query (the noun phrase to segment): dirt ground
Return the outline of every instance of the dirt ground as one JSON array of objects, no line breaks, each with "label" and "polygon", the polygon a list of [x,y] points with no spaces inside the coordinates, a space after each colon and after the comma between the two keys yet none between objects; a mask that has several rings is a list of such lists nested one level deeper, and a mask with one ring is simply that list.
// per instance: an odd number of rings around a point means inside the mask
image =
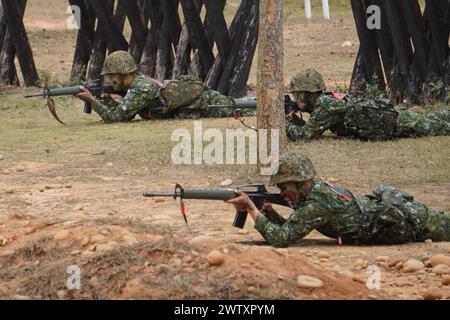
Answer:
[{"label": "dirt ground", "polygon": [[[0,299],[342,299],[425,299],[434,293],[434,298],[450,299],[448,277],[434,268],[431,258],[440,255],[450,258],[450,243],[416,243],[397,246],[343,246],[315,232],[296,245],[287,249],[276,249],[266,246],[249,221],[243,231],[231,227],[235,212],[225,203],[202,201],[187,201],[187,213],[191,232],[185,227],[176,202],[171,199],[145,199],[141,193],[148,191],[172,191],[177,182],[188,188],[218,188],[224,179],[233,179],[233,186],[269,181],[259,176],[253,166],[174,166],[171,161],[171,133],[178,128],[193,129],[192,121],[135,122],[128,124],[104,125],[96,115],[88,116],[81,114],[81,103],[73,98],[57,98],[58,112],[68,125],[62,126],[54,122],[41,99],[24,100],[21,95],[38,89],[19,89],[0,87],[0,266]],[[322,139],[309,143],[289,143],[289,150],[302,152],[311,157],[317,168],[319,178],[348,188],[360,195],[368,193],[376,184],[387,183],[399,187],[437,210],[450,212],[450,137],[411,139],[371,143],[335,138],[327,135]],[[319,17],[319,8],[314,8],[315,19],[307,25],[294,1],[286,1],[285,51],[285,83],[297,70],[307,66],[316,68],[323,72],[330,88],[348,86],[358,46],[356,33],[347,1],[336,1],[332,9],[332,22],[324,23]],[[50,71],[54,81],[66,82],[70,71],[76,33],[65,29],[66,2],[52,0],[29,1],[25,18],[38,69]],[[241,128],[240,123],[230,119],[203,120],[204,128]],[[69,266],[79,266],[81,289],[68,290]],[[323,283],[316,288],[298,287],[297,278],[304,275],[314,277]],[[369,289],[366,282],[371,279],[371,265],[380,267],[380,289]],[[220,252],[224,261],[218,266],[209,265],[208,256],[213,249]],[[410,258],[422,262],[423,266],[414,271],[404,267]],[[227,14],[236,9],[237,1],[228,1]],[[256,64],[248,84],[256,85]],[[350,40],[351,46],[341,45]]]}]

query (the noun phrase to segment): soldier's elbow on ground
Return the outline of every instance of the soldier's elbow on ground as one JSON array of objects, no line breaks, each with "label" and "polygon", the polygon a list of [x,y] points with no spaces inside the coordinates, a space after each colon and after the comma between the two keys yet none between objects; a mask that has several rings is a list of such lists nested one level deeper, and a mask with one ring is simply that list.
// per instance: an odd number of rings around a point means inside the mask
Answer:
[{"label": "soldier's elbow on ground", "polygon": [[277,237],[275,238],[265,238],[266,242],[271,246],[275,247],[276,248],[285,248],[290,246],[293,242],[288,239],[284,237]]}]

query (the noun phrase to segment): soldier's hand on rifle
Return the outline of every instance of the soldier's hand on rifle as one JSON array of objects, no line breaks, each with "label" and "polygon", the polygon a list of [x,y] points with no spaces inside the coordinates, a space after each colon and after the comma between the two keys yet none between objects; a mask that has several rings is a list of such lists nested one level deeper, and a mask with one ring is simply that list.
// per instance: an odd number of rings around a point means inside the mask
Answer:
[{"label": "soldier's hand on rifle", "polygon": [[290,122],[291,121],[292,121],[295,114],[295,110],[291,110],[286,116],[286,120]]},{"label": "soldier's hand on rifle", "polygon": [[269,215],[276,213],[274,209],[273,208],[271,203],[265,202],[267,203],[264,203],[261,209],[261,210],[264,214]]},{"label": "soldier's hand on rifle", "polygon": [[248,195],[241,191],[237,190],[235,192],[238,197],[230,200],[226,201],[226,203],[233,204],[236,209],[236,211],[241,212],[246,212],[251,215],[254,220],[256,220],[256,218],[259,213],[259,211],[253,202],[248,196]]},{"label": "soldier's hand on rifle", "polygon": [[78,98],[84,101],[84,102],[91,103],[95,102],[95,98],[91,93],[89,90],[82,86],[80,86],[80,88],[83,92],[75,96]]}]

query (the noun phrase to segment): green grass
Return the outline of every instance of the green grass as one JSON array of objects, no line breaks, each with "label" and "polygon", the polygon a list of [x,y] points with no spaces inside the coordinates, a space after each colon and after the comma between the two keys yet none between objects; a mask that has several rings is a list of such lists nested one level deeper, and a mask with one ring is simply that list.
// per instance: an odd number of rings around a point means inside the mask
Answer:
[{"label": "green grass", "polygon": [[[172,165],[171,152],[176,143],[169,140],[174,129],[184,128],[193,131],[193,122],[188,120],[180,121],[153,121],[149,122],[137,121],[132,123],[107,125],[100,122],[97,115],[83,115],[81,102],[71,98],[57,98],[58,112],[61,118],[68,123],[66,127],[55,122],[45,107],[45,101],[38,99],[26,100],[20,97],[22,90],[18,91],[7,91],[8,95],[0,96],[1,123],[0,132],[0,153],[5,157],[0,166],[21,162],[38,162],[64,169],[64,175],[83,181],[95,181],[99,175],[134,177],[133,176],[147,177],[152,180],[202,182],[212,175],[215,182],[231,177],[242,183],[246,183],[265,180],[257,175],[256,167],[247,165],[183,166]],[[400,186],[418,186],[426,184],[447,184],[450,180],[450,158],[449,137],[432,137],[416,139],[406,139],[384,142],[365,142],[347,139],[338,140],[328,137],[308,143],[289,143],[289,151],[302,152],[311,157],[317,168],[318,175],[325,179],[332,178],[344,184],[365,188],[381,183],[388,183]],[[209,119],[204,121],[203,128],[216,128],[223,129],[232,127],[241,128],[240,123],[231,119]],[[50,170],[39,174],[52,176],[56,174]],[[110,162],[114,164],[112,168],[105,165]],[[250,123],[254,123],[255,119],[249,119]]]}]

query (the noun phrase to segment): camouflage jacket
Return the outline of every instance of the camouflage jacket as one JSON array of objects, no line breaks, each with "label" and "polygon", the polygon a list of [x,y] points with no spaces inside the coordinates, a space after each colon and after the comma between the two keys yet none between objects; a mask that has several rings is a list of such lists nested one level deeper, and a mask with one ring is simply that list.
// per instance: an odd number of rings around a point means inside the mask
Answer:
[{"label": "camouflage jacket", "polygon": [[[209,105],[227,105],[231,103],[231,98],[223,95],[216,91],[206,89],[201,82],[191,80],[187,78],[183,78],[180,80],[174,80],[166,81],[162,88],[152,79],[144,75],[138,75],[122,102],[118,102],[112,99],[97,100],[92,106],[95,111],[99,114],[106,123],[121,122],[131,121],[138,114],[145,119],[189,118],[210,117],[229,117],[233,115],[233,110],[230,108],[209,108]],[[252,113],[249,115],[254,115],[255,111],[251,109]]]},{"label": "camouflage jacket", "polygon": [[269,244],[278,247],[283,247],[293,244],[315,230],[328,237],[336,239],[340,237],[344,243],[375,244],[396,244],[414,241],[422,241],[429,238],[435,241],[450,241],[450,214],[445,212],[440,213],[431,210],[424,205],[402,195],[397,202],[389,200],[383,193],[393,190],[398,193],[395,188],[382,186],[375,190],[383,190],[375,196],[367,196],[356,198],[350,191],[321,182],[315,182],[313,189],[306,199],[298,206],[293,214],[287,220],[278,214],[274,216],[257,215],[255,227]]},{"label": "camouflage jacket", "polygon": [[112,99],[110,99],[103,101],[95,101],[92,105],[92,107],[106,123],[131,121],[142,109],[151,109],[159,103],[160,92],[161,88],[157,83],[147,76],[139,74],[128,91],[122,102],[117,102]]},{"label": "camouflage jacket", "polygon": [[229,117],[233,115],[233,110],[225,107],[219,108],[210,108],[209,105],[227,105],[231,104],[231,98],[216,91],[205,88],[201,82],[192,80],[188,77],[184,77],[179,80],[171,80],[166,82],[161,94],[161,99],[164,106],[163,113],[168,114],[172,114],[177,118],[198,118],[202,117],[206,118],[219,117]]},{"label": "camouflage jacket", "polygon": [[366,140],[384,140],[391,139],[395,137],[413,137],[431,135],[450,135],[450,111],[436,112],[426,115],[422,115],[398,108],[394,108],[387,99],[356,99],[348,97],[344,100],[339,100],[329,95],[323,95],[318,99],[316,107],[309,120],[305,125],[300,126],[291,122],[287,122],[286,131],[289,138],[294,141],[299,140],[311,140],[321,135],[328,130],[340,136],[345,136],[354,137]]}]

